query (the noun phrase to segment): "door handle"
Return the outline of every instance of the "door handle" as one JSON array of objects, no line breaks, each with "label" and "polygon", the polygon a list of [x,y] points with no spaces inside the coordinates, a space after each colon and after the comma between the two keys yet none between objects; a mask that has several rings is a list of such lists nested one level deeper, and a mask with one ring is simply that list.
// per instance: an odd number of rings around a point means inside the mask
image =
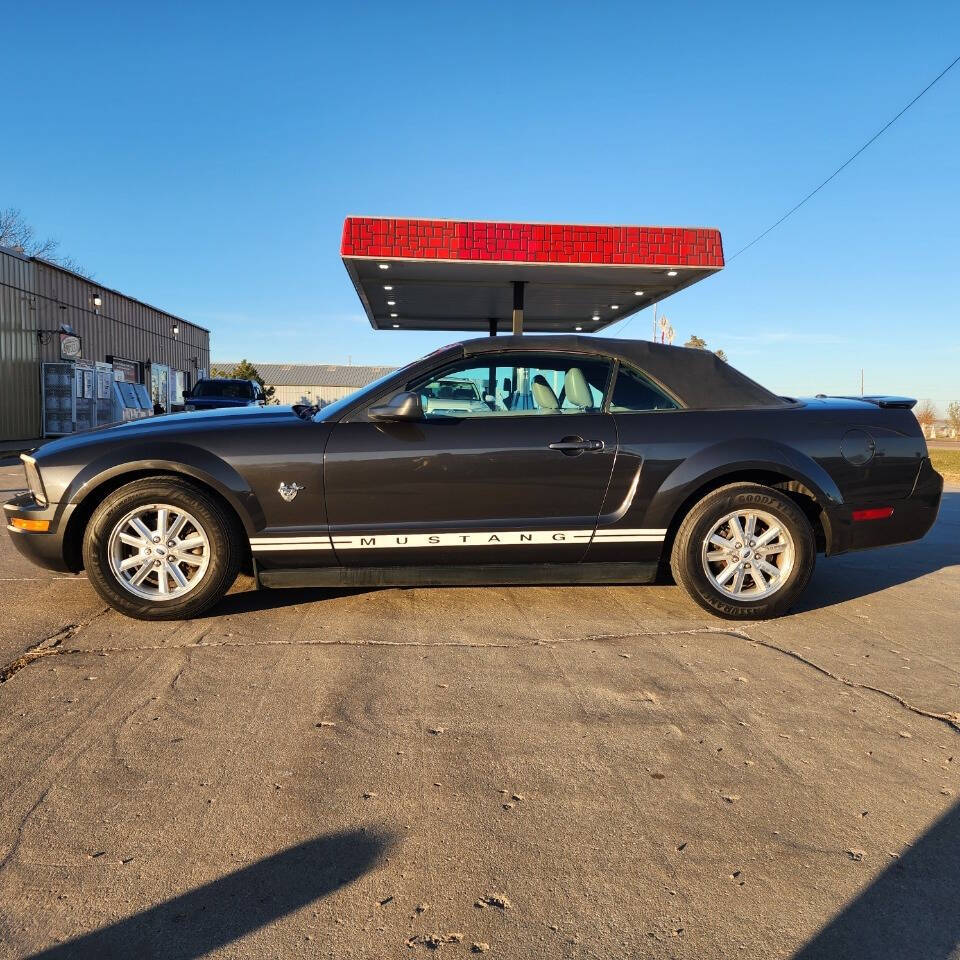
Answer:
[{"label": "door handle", "polygon": [[566,437],[561,440],[549,444],[549,449],[558,451],[568,454],[575,454],[585,452],[597,452],[602,451],[605,447],[604,441],[599,440],[585,440],[579,437]]}]

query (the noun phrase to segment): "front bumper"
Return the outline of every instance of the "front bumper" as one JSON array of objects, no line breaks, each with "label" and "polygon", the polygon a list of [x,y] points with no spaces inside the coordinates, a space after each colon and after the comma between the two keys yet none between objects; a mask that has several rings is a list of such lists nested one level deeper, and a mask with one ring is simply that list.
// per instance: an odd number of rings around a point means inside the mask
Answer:
[{"label": "front bumper", "polygon": [[[7,529],[12,541],[19,552],[36,565],[61,572],[76,572],[75,566],[68,563],[64,553],[63,533],[66,529],[69,516],[63,511],[58,511],[58,504],[38,505],[31,493],[23,493],[3,505]],[[45,532],[24,531],[10,525],[13,518],[50,521],[50,529]]]},{"label": "front bumper", "polygon": [[[829,534],[827,555],[834,555],[846,552],[915,541],[925,536],[937,518],[943,487],[943,478],[933,468],[929,458],[923,458],[912,492],[907,498],[884,504],[846,504],[828,512]],[[853,511],[875,506],[893,506],[893,514],[885,519],[853,521]]]}]

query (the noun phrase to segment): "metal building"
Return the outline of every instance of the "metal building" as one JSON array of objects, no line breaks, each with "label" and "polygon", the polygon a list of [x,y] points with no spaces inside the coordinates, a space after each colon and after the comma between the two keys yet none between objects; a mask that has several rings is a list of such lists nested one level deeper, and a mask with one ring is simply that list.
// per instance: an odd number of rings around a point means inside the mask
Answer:
[{"label": "metal building", "polygon": [[[275,389],[273,401],[282,405],[301,403],[315,404],[322,406],[349,395],[360,388],[392,371],[392,366],[336,365],[261,364],[253,363],[266,385]],[[233,363],[213,363],[212,368],[215,374],[226,376],[237,365]]]},{"label": "metal building", "polygon": [[140,394],[150,402],[142,414],[183,409],[183,392],[205,374],[209,366],[209,331],[50,262],[26,256],[18,250],[0,247],[0,441],[29,440],[72,432],[118,418],[113,398],[114,382],[145,385]]}]

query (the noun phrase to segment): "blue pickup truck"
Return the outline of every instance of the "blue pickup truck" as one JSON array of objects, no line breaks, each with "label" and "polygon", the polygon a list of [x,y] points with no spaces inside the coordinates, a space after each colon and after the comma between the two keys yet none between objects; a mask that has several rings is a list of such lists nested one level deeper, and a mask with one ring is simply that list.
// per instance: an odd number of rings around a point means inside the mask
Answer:
[{"label": "blue pickup truck", "polygon": [[218,378],[216,379],[202,379],[189,391],[185,393],[186,411],[205,410],[217,408],[264,405],[266,399],[263,388],[254,380]]}]

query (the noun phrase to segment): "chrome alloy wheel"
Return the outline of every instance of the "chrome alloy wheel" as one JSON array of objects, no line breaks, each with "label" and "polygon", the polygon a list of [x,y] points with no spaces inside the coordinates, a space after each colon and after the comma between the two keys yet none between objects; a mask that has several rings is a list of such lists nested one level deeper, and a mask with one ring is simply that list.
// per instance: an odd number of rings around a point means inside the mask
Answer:
[{"label": "chrome alloy wheel", "polygon": [[701,551],[703,568],[712,585],[724,595],[746,601],[752,601],[767,597],[776,592],[787,581],[794,566],[795,556],[794,541],[787,527],[773,515],[760,510],[740,509],[724,516],[714,525],[704,540]]},{"label": "chrome alloy wheel", "polygon": [[206,573],[211,557],[210,541],[203,527],[192,515],[180,508],[165,504],[146,504],[138,507],[118,521],[111,532],[108,543],[109,569],[122,587],[138,598],[154,601],[164,601],[178,599],[197,587]]}]

